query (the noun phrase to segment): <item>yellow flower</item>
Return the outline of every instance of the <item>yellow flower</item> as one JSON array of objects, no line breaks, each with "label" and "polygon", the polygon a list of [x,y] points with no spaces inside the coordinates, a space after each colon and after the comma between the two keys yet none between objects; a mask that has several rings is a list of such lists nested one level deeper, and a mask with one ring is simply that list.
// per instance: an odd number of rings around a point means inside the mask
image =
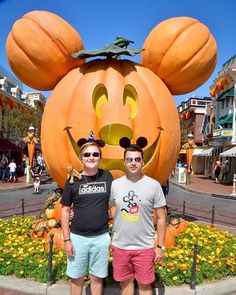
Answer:
[{"label": "yellow flower", "polygon": [[11,264],[11,261],[7,261],[6,265],[7,263],[7,265]]},{"label": "yellow flower", "polygon": [[175,281],[179,278],[176,276],[175,276],[171,279]]}]

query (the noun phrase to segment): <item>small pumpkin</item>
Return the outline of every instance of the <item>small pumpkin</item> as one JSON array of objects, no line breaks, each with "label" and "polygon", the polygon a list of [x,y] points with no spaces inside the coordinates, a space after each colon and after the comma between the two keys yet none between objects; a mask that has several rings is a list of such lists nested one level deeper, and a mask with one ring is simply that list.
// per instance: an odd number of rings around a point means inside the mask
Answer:
[{"label": "small pumpkin", "polygon": [[49,219],[47,222],[48,227],[50,228],[54,228],[57,224],[57,223],[56,219]]},{"label": "small pumpkin", "polygon": [[30,236],[32,239],[43,238],[44,238],[48,230],[47,224],[47,220],[41,219],[37,220],[35,220],[31,226],[30,225],[29,232]]},{"label": "small pumpkin", "polygon": [[40,90],[52,90],[62,77],[71,69],[81,65],[84,61],[72,58],[71,54],[79,50],[83,49],[83,44],[81,38],[74,28],[69,25],[66,21],[57,15],[46,11],[33,11],[26,14],[21,18],[15,22],[10,33],[9,33],[6,44],[6,51],[9,64],[12,70],[21,81],[31,87]]},{"label": "small pumpkin", "polygon": [[60,250],[64,249],[64,241],[62,230],[61,228],[52,228],[46,235],[45,237],[46,241],[45,245],[45,249],[49,249],[50,235],[52,234],[54,235],[53,240],[53,248],[58,248],[56,249]]},{"label": "small pumpkin", "polygon": [[188,17],[175,17],[166,20],[160,23],[150,32],[143,45],[144,49],[141,54],[141,63],[150,69],[155,73],[165,82],[171,93],[176,95],[183,94],[190,92],[202,85],[210,76],[213,72],[215,68],[217,60],[217,46],[214,38],[207,27],[196,19]]},{"label": "small pumpkin", "polygon": [[184,219],[180,217],[176,216],[170,216],[169,221],[169,225],[173,227],[174,227],[175,231],[175,233],[177,236],[181,234],[185,231],[186,231],[187,227],[187,221]]},{"label": "small pumpkin", "polygon": [[45,215],[47,218],[48,219],[54,219],[55,217],[55,209],[52,207],[50,207],[45,210]]}]

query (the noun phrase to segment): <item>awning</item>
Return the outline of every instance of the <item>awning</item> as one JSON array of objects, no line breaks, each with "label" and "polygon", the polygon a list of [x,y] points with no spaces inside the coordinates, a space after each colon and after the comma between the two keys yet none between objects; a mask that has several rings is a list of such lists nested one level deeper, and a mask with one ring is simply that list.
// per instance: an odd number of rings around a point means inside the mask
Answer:
[{"label": "awning", "polygon": [[216,99],[219,101],[223,100],[225,97],[229,97],[234,96],[234,87],[230,88],[232,89],[229,89],[226,91],[220,94],[218,98]]},{"label": "awning", "polygon": [[193,155],[191,156],[199,156],[203,150],[204,149],[194,149]]},{"label": "awning", "polygon": [[181,149],[179,153],[180,154],[186,154],[186,149]]},{"label": "awning", "polygon": [[233,113],[231,113],[225,116],[221,117],[220,118],[216,123],[217,126],[222,125],[226,123],[232,123],[233,121]]},{"label": "awning", "polygon": [[220,154],[221,157],[236,157],[236,146],[232,148],[221,153]]},{"label": "awning", "polygon": [[11,142],[9,140],[5,139],[1,139],[0,142],[0,150],[1,152],[14,151],[21,151],[21,149]]},{"label": "awning", "polygon": [[205,149],[202,150],[201,153],[198,154],[198,156],[212,156],[213,148],[212,146],[211,148]]}]

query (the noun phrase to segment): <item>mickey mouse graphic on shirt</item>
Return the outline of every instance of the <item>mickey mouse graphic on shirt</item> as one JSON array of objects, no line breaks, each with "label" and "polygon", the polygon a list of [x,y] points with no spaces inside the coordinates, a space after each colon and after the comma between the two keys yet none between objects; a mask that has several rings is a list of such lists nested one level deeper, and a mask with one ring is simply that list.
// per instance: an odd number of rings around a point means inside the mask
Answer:
[{"label": "mickey mouse graphic on shirt", "polygon": [[139,211],[140,206],[138,204],[140,201],[138,197],[132,189],[131,191],[129,191],[127,195],[123,197],[123,200],[125,204],[125,207],[121,209],[123,219],[131,221],[139,221],[139,216],[137,215]]}]

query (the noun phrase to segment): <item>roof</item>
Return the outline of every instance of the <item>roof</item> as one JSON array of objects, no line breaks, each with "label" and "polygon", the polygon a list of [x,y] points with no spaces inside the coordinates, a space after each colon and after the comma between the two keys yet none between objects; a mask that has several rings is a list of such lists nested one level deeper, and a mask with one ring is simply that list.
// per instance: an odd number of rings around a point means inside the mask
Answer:
[{"label": "roof", "polygon": [[0,139],[0,150],[1,152],[8,151],[21,151],[21,149],[11,142],[9,140],[5,139]]},{"label": "roof", "polygon": [[221,157],[236,157],[236,146],[232,148],[221,153],[220,154]]},{"label": "roof", "polygon": [[223,100],[225,97],[229,97],[234,96],[234,87],[231,88],[226,91],[222,93],[221,93],[217,99],[219,101]]},{"label": "roof", "polygon": [[222,125],[226,123],[233,123],[233,113],[231,113],[227,115],[219,118],[219,119],[216,123],[216,125]]},{"label": "roof", "polygon": [[204,149],[197,155],[200,156],[212,156],[213,148],[212,146],[211,148],[205,149]]}]

